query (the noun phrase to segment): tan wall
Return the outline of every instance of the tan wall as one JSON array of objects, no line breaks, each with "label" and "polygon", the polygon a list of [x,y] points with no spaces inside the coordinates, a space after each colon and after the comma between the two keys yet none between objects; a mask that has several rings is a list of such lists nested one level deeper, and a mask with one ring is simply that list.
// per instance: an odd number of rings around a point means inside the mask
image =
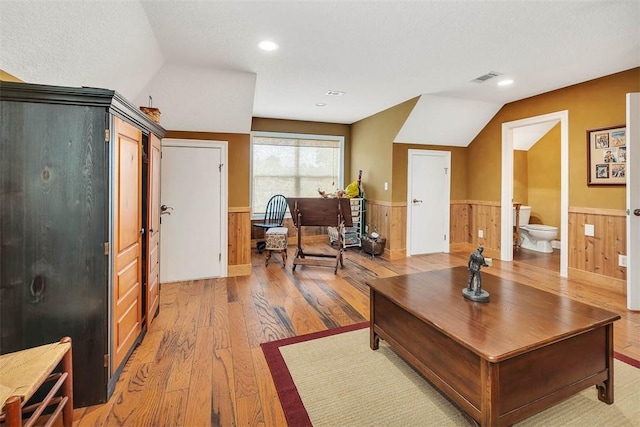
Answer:
[{"label": "tan wall", "polygon": [[514,192],[513,201],[516,203],[520,203],[524,205],[528,205],[528,152],[521,150],[514,150]]},{"label": "tan wall", "polygon": [[528,203],[532,208],[530,223],[538,223],[558,227],[558,236],[561,232],[560,225],[560,189],[561,185],[560,170],[561,166],[560,157],[560,126],[558,123],[528,151]]},{"label": "tan wall", "polygon": [[626,203],[624,186],[612,187],[587,187],[587,173],[586,134],[587,130],[624,124],[626,115],[626,93],[640,91],[640,67],[619,73],[560,89],[505,105],[469,145],[467,156],[469,171],[467,185],[468,199],[494,201],[500,200],[501,178],[501,127],[502,123],[559,111],[569,110],[569,205],[574,206],[600,208],[623,209]]},{"label": "tan wall", "polygon": [[[398,199],[392,196],[397,184],[393,179],[393,168],[392,164],[393,148],[393,140],[405,122],[419,98],[409,100],[357,122],[352,125],[351,166],[352,175],[357,177],[358,169],[363,171],[362,183],[367,199],[387,202]],[[388,190],[384,190],[384,182],[388,182]],[[406,179],[402,185],[406,185]]]},{"label": "tan wall", "polygon": [[24,81],[0,69],[0,81],[18,82],[21,83]]},{"label": "tan wall", "polygon": [[169,130],[164,138],[208,140],[228,141],[228,159],[229,163],[228,172],[228,207],[246,207],[250,206],[249,196],[250,186],[250,134],[244,134],[180,131]]},{"label": "tan wall", "polygon": [[408,150],[427,150],[446,151],[451,152],[451,200],[462,200],[467,198],[466,194],[467,182],[467,168],[466,147],[451,147],[413,144],[395,143],[393,147],[393,200],[396,202],[407,202],[408,160]]},{"label": "tan wall", "polygon": [[343,124],[302,121],[260,118],[254,117],[252,120],[252,131],[293,133],[304,134],[320,135],[343,136],[345,140],[344,157],[344,187],[357,178],[357,170],[353,173],[351,172],[350,165],[351,154],[352,150],[351,145],[351,126]]}]

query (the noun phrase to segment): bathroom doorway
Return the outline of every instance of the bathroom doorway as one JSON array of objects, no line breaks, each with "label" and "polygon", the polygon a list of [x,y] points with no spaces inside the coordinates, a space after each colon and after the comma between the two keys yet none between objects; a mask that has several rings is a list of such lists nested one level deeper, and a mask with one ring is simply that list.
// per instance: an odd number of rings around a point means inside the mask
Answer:
[{"label": "bathroom doorway", "polygon": [[[518,235],[521,245],[516,247],[514,239],[513,260],[535,266],[535,267],[556,272],[560,271],[559,260],[560,200],[561,182],[560,178],[561,160],[559,121],[552,121],[514,129],[514,184],[513,201],[520,204]],[[540,241],[539,230],[534,237],[528,227],[540,227],[547,229],[544,233],[550,240]]]},{"label": "bathroom doorway", "polygon": [[[514,143],[517,133],[525,129],[542,129],[547,126],[547,131],[559,123],[560,131],[560,252],[557,256],[559,267],[553,267],[554,271],[559,271],[562,277],[567,277],[568,271],[568,110],[557,112],[515,121],[503,123],[502,128],[502,168],[501,213],[503,219],[501,225],[501,259],[507,261],[514,261],[512,234],[513,225],[514,173]],[[549,263],[550,266],[554,264],[553,256],[544,258],[536,254],[528,254],[533,262]]]}]

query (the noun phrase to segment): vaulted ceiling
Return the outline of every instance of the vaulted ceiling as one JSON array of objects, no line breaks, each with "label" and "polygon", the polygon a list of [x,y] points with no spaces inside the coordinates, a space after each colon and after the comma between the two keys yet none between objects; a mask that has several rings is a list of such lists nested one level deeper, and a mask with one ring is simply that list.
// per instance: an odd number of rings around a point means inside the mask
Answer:
[{"label": "vaulted ceiling", "polygon": [[[117,90],[140,105],[147,105],[149,96],[161,110],[163,125],[170,129],[248,132],[252,116],[340,123],[352,123],[417,96],[422,96],[399,136],[407,142],[466,145],[503,104],[638,66],[640,66],[640,2],[633,0],[589,1],[503,0],[347,1],[167,1],[127,0],[64,1],[0,0],[0,68],[28,82],[78,86],[98,86]],[[265,38],[279,43],[281,49],[264,53],[256,45]],[[457,137],[439,138],[452,122],[460,123]],[[500,75],[482,83],[471,81],[492,71]],[[499,87],[495,83],[504,78],[514,79],[512,86]],[[345,92],[342,96],[326,95],[327,91]]]}]

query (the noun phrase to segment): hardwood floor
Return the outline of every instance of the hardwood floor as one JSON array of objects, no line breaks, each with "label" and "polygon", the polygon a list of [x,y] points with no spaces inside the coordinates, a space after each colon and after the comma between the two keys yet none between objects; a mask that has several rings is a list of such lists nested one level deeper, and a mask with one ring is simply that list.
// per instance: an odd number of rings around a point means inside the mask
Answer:
[{"label": "hardwood floor", "polygon": [[556,272],[560,272],[560,252],[558,249],[554,249],[553,253],[542,253],[522,248],[517,249],[519,250],[513,252],[513,260],[523,264],[531,265],[540,268]]},{"label": "hardwood floor", "polygon": [[[469,252],[417,256],[392,262],[366,255],[352,249],[345,251],[345,266],[334,276],[332,268],[300,266],[292,274],[291,263],[295,248],[290,245],[287,269],[273,261],[265,268],[263,255],[253,254],[253,273],[249,276],[163,284],[160,293],[160,313],[127,363],[110,401],[104,405],[75,409],[74,426],[230,426],[239,425],[286,426],[282,410],[259,343],[365,321],[369,319],[369,293],[365,282],[370,279],[466,265]],[[535,265],[520,262],[506,263],[495,260],[484,271],[619,313],[623,318],[615,323],[614,341],[615,351],[640,361],[640,312],[627,311],[625,297],[587,283],[559,278],[557,271],[544,270]],[[313,245],[313,251],[332,250],[327,244]]]}]

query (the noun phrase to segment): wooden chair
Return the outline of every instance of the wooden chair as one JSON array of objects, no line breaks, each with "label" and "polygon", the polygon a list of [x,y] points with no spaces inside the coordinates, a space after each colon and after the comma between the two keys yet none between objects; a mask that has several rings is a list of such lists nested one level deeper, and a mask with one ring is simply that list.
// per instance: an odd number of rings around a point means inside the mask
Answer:
[{"label": "wooden chair", "polygon": [[[265,231],[271,228],[282,227],[287,207],[287,201],[286,197],[280,194],[278,194],[271,197],[268,202],[266,208],[264,218],[262,222],[254,223],[253,226],[264,229]],[[262,242],[258,242],[257,247],[259,254],[263,251],[266,243],[263,240]]]},{"label": "wooden chair", "polygon": [[[59,342],[10,353],[0,356],[0,422],[6,423],[7,427],[30,427],[34,425],[47,407],[55,405],[55,409],[44,425],[49,426],[53,424],[62,412],[63,426],[71,427],[73,422],[73,395],[72,350],[70,337],[65,337]],[[41,401],[25,406],[36,392],[42,387],[44,383],[56,381]],[[53,372],[62,361],[61,372]],[[61,395],[55,396],[61,390]]]}]

